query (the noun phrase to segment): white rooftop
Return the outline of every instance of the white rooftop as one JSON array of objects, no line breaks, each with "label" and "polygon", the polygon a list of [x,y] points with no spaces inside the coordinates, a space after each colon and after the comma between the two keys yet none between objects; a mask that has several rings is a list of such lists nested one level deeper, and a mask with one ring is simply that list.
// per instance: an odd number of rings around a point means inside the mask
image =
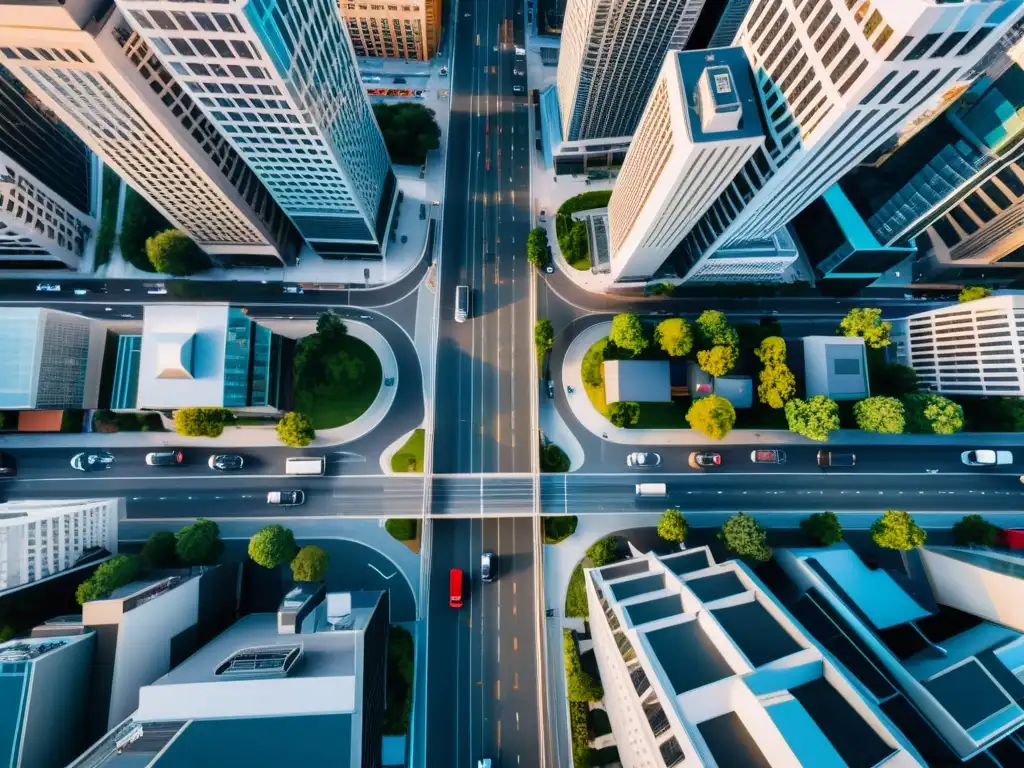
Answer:
[{"label": "white rooftop", "polygon": [[817,395],[823,395],[835,400],[860,400],[870,396],[865,341],[860,337],[808,336],[803,338],[806,394],[808,398]]}]

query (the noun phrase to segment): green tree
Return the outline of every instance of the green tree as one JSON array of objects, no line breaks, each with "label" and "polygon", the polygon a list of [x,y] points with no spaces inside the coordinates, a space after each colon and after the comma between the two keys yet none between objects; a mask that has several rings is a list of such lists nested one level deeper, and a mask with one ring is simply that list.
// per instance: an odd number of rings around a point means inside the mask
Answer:
[{"label": "green tree", "polygon": [[617,545],[616,541],[613,537],[609,536],[598,540],[587,549],[586,553],[594,567],[600,567],[609,564],[615,560],[615,552]]},{"label": "green tree", "polygon": [[581,366],[581,376],[585,384],[591,387],[599,387],[603,382],[603,364],[608,343],[608,339],[604,338],[595,343],[585,354]]},{"label": "green tree", "polygon": [[219,524],[211,520],[199,517],[193,524],[184,527],[176,533],[176,553],[179,560],[186,565],[207,565],[214,564],[223,552],[223,543],[220,538]]},{"label": "green tree", "polygon": [[230,409],[219,407],[185,407],[175,411],[173,417],[175,432],[180,435],[194,437],[217,437],[221,435],[225,425],[231,424],[235,419],[234,415]]},{"label": "green tree", "polygon": [[329,567],[330,559],[327,553],[320,547],[313,545],[301,547],[290,564],[293,575],[293,580],[297,582],[317,582],[325,579]]},{"label": "green tree", "polygon": [[145,543],[140,554],[141,561],[146,566],[152,568],[168,568],[177,565],[176,540],[174,533],[167,531],[159,531],[152,534]]},{"label": "green tree", "polygon": [[126,186],[119,242],[123,258],[137,268],[147,272],[153,272],[154,268],[147,255],[146,243],[149,238],[156,234],[172,228],[171,224],[152,206],[130,186]]},{"label": "green tree", "polygon": [[76,591],[76,600],[80,606],[91,600],[105,599],[116,589],[132,582],[137,575],[139,566],[138,558],[130,555],[119,555],[105,561],[98,566],[91,576],[79,585]]},{"label": "green tree", "polygon": [[411,541],[415,539],[417,530],[417,524],[416,520],[409,518],[389,518],[385,520],[385,529],[395,539],[402,542]]},{"label": "green tree", "polygon": [[917,374],[913,368],[897,363],[881,363],[873,366],[869,363],[871,388],[876,394],[897,397],[917,393],[919,389]]},{"label": "green tree", "polygon": [[772,556],[772,550],[767,544],[767,533],[756,519],[744,513],[738,513],[726,520],[717,537],[723,542],[727,549],[742,558],[760,562],[768,561]]},{"label": "green tree", "polygon": [[613,426],[620,428],[624,428],[638,423],[640,414],[640,407],[638,403],[632,402],[616,402],[608,405],[608,417]]},{"label": "green tree", "polygon": [[739,334],[729,323],[725,314],[717,310],[706,310],[697,317],[696,325],[700,342],[702,347],[721,346],[739,347]]},{"label": "green tree", "polygon": [[670,508],[665,511],[659,521],[657,527],[657,531],[660,538],[670,542],[683,542],[688,532],[688,524],[684,517],[678,508]]},{"label": "green tree", "polygon": [[697,352],[697,359],[699,367],[708,374],[714,376],[725,376],[732,370],[738,360],[738,350],[735,346],[717,345],[707,350],[701,350]]},{"label": "green tree", "polygon": [[650,343],[647,336],[647,332],[643,324],[635,314],[629,313],[616,315],[613,319],[609,339],[618,348],[628,352],[635,356],[640,354],[646,350]]},{"label": "green tree", "polygon": [[826,441],[832,431],[839,429],[840,424],[838,406],[836,402],[822,395],[816,395],[806,400],[796,398],[789,400],[785,405],[785,413],[790,431],[817,441]]},{"label": "green tree", "polygon": [[434,111],[421,104],[404,102],[392,104],[378,103],[373,104],[373,111],[392,162],[401,165],[420,165],[424,163],[428,152],[440,148],[440,129],[436,123]]},{"label": "green tree", "polygon": [[212,267],[210,260],[182,230],[169,229],[152,236],[146,240],[145,247],[147,257],[157,272],[178,276],[188,276]]},{"label": "green tree", "polygon": [[933,393],[909,394],[904,399],[908,431],[916,433],[933,434],[955,434],[964,428],[964,415],[962,406],[943,396]]},{"label": "green tree", "polygon": [[276,426],[276,432],[279,439],[286,446],[298,448],[307,446],[312,443],[316,435],[311,418],[305,414],[297,412],[286,412]]},{"label": "green tree", "polygon": [[991,547],[996,545],[1000,531],[999,527],[989,522],[979,515],[971,514],[964,517],[952,526],[952,532],[955,543],[960,546],[966,546],[977,545]]},{"label": "green tree", "polygon": [[810,539],[823,546],[830,546],[843,540],[842,526],[834,512],[827,511],[813,514],[801,521],[800,526],[802,530]]},{"label": "green tree", "polygon": [[926,532],[918,526],[911,516],[905,511],[888,510],[872,524],[871,529],[872,540],[880,547],[903,551],[907,551],[924,544],[927,537]]},{"label": "green tree", "polygon": [[787,354],[787,347],[784,339],[777,336],[770,336],[763,339],[758,347],[755,351],[755,354],[765,367],[781,365],[785,363]]},{"label": "green tree", "polygon": [[543,518],[544,532],[545,543],[552,544],[558,543],[572,535],[576,530],[578,523],[578,518],[575,516],[549,516]]},{"label": "green tree", "polygon": [[723,439],[734,426],[736,419],[736,414],[733,405],[725,398],[715,395],[710,395],[693,401],[686,414],[686,418],[691,427],[712,439],[718,440]]},{"label": "green tree", "polygon": [[415,647],[411,633],[403,627],[392,625],[388,628],[387,651],[386,701],[382,730],[384,735],[404,735],[408,733],[412,704],[412,692],[414,683]]},{"label": "green tree", "polygon": [[274,568],[293,559],[298,549],[292,531],[278,524],[272,524],[263,527],[251,537],[248,546],[248,554],[253,561],[266,568]]},{"label": "green tree", "polygon": [[548,237],[546,229],[542,227],[536,227],[529,232],[527,239],[527,259],[529,263],[536,267],[540,268],[546,265],[548,260]]},{"label": "green tree", "polygon": [[981,397],[979,398],[968,398],[963,401],[966,422],[970,431],[1024,432],[1024,399],[1012,397]]},{"label": "green tree", "polygon": [[769,364],[759,374],[758,396],[761,403],[766,404],[775,409],[782,409],[787,401],[796,393],[796,379],[789,367],[785,363]]},{"label": "green tree", "polygon": [[983,286],[967,286],[962,289],[958,296],[958,302],[964,303],[985,298],[991,295],[991,290]]},{"label": "green tree", "polygon": [[891,342],[892,323],[881,319],[881,309],[875,308],[855,308],[850,310],[840,323],[839,328],[841,335],[848,337],[860,337],[864,339],[867,347],[878,349],[888,346]]},{"label": "green tree", "polygon": [[683,357],[689,354],[693,346],[693,337],[689,324],[682,318],[676,317],[663,320],[656,327],[654,333],[654,340],[664,352],[673,357]]},{"label": "green tree", "polygon": [[563,643],[564,663],[567,680],[567,688],[569,700],[579,702],[593,702],[600,701],[603,697],[603,689],[582,667],[572,630],[563,630]]},{"label": "green tree", "polygon": [[320,314],[317,319],[316,332],[300,340],[296,347],[293,363],[294,378],[302,383],[308,390],[323,385],[341,382],[354,383],[360,379],[365,371],[362,361],[346,352],[348,331],[347,327],[340,317],[331,310]]},{"label": "green tree", "polygon": [[551,321],[546,319],[540,319],[535,322],[534,339],[538,359],[542,359],[545,354],[552,348],[554,339],[553,332],[553,327]]},{"label": "green tree", "polygon": [[875,396],[856,402],[853,407],[854,417],[859,428],[866,431],[888,434],[903,434],[905,426],[905,409],[903,403],[896,398],[881,396]]},{"label": "green tree", "polygon": [[541,446],[540,453],[540,470],[543,472],[564,473],[569,471],[571,464],[570,460],[566,453],[556,444],[552,443],[548,443]]}]

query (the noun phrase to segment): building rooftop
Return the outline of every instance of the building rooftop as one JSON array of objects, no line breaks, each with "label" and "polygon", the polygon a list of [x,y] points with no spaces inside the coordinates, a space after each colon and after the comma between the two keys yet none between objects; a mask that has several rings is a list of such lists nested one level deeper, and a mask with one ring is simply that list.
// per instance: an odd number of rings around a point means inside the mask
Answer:
[{"label": "building rooftop", "polygon": [[683,51],[669,53],[676,57],[686,102],[686,116],[691,140],[694,144],[759,137],[764,135],[764,128],[760,115],[760,108],[747,55],[739,46],[706,50]]},{"label": "building rooftop", "polygon": [[835,400],[859,400],[870,396],[866,352],[863,338],[820,336],[808,336],[803,338],[806,396],[824,395]]},{"label": "building rooftop", "polygon": [[41,350],[43,327],[42,316],[44,309],[27,307],[1,307],[0,312],[0,356],[5,362],[0,368],[0,408],[7,409],[25,408],[30,409],[34,407],[39,373],[39,358]]},{"label": "building rooftop", "polygon": [[669,360],[606,360],[603,364],[606,398],[607,403],[622,402],[671,402],[671,381]]}]

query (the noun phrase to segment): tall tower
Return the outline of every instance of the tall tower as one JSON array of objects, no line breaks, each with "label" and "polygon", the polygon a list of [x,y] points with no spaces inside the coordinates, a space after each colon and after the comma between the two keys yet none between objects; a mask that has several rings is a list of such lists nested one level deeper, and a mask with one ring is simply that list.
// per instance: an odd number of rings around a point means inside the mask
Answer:
[{"label": "tall tower", "polygon": [[745,49],[754,72],[767,124],[766,153],[758,153],[691,231],[676,258],[677,272],[697,281],[777,279],[793,257],[731,259],[728,248],[750,254],[752,245],[771,241],[782,227],[837,180],[909,122],[941,100],[946,89],[964,75],[1024,12],[1019,2],[979,0],[950,3],[928,0],[757,0],[746,15],[735,42]]},{"label": "tall tower", "polygon": [[681,47],[682,31],[687,39],[704,0],[569,0],[564,18],[557,76],[557,85],[564,141],[573,141],[633,135],[670,45]]},{"label": "tall tower", "polygon": [[119,0],[134,25],[172,71],[179,83],[257,174],[309,244],[319,255],[330,258],[375,258],[383,255],[397,185],[384,142],[363,89],[353,51],[334,0]]},{"label": "tall tower", "polygon": [[239,258],[275,265],[292,258],[296,240],[294,228],[246,165],[202,113],[190,97],[109,0],[1,0],[0,5],[0,60],[44,105],[58,115],[108,165],[209,254],[225,264]]},{"label": "tall tower", "polygon": [[440,41],[441,21],[441,0],[405,0],[400,4],[369,4],[365,1],[339,0],[338,5],[348,30],[356,55],[409,59],[430,60],[436,55]]}]

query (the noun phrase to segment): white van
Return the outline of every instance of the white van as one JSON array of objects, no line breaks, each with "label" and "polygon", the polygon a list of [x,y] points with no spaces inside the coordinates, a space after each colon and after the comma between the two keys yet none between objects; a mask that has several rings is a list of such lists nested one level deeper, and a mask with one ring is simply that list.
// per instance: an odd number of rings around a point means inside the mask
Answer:
[{"label": "white van", "polygon": [[326,462],[324,457],[309,456],[305,457],[291,457],[286,459],[286,474],[293,475],[323,475],[325,472],[325,464]]},{"label": "white van", "polygon": [[667,496],[667,486],[663,483],[641,483],[635,485],[635,492],[637,497],[663,498]]},{"label": "white van", "polygon": [[456,289],[455,317],[455,321],[460,323],[465,322],[469,315],[470,309],[469,287],[466,285],[458,285]]}]

